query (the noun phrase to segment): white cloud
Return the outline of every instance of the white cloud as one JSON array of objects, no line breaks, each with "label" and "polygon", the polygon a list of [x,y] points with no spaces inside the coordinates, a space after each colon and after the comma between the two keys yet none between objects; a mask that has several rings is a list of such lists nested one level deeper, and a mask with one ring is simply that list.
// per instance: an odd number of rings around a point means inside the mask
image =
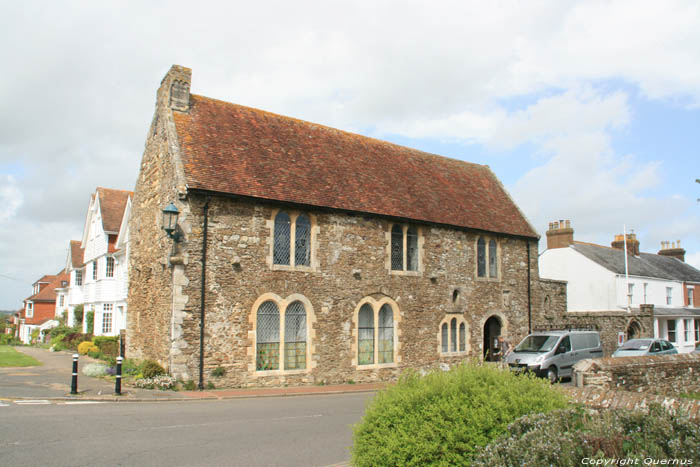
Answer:
[{"label": "white cloud", "polygon": [[0,210],[0,225],[14,216],[17,210],[22,204],[23,200],[23,196],[13,176],[9,175],[0,174],[0,206],[3,206]]}]

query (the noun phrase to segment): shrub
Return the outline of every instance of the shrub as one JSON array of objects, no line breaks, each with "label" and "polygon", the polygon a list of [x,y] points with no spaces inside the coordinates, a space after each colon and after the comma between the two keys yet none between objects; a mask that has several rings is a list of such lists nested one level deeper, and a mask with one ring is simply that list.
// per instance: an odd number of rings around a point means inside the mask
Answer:
[{"label": "shrub", "polygon": [[92,334],[93,333],[94,323],[94,311],[88,311],[85,318],[86,322],[86,329],[88,334]]},{"label": "shrub", "polygon": [[76,327],[82,327],[84,312],[84,304],[79,304],[81,305],[77,305],[74,309],[74,320]]},{"label": "shrub", "polygon": [[119,336],[97,336],[93,338],[93,342],[100,350],[105,356],[112,357],[116,358],[119,354]]},{"label": "shrub", "polygon": [[86,341],[91,341],[92,335],[88,334],[84,334],[77,332],[72,333],[68,334],[63,338],[62,343],[69,349],[76,351],[79,344]]},{"label": "shrub", "polygon": [[700,461],[700,426],[684,417],[672,415],[657,405],[650,408],[649,413],[619,409],[598,411],[586,410],[580,408],[555,411],[549,413],[523,417],[509,426],[510,434],[500,438],[482,449],[472,462],[473,466],[533,465],[563,466],[580,465],[583,459],[630,459],[626,465],[648,465],[647,459],[684,459],[687,465]]},{"label": "shrub", "polygon": [[151,378],[142,378],[138,379],[134,382],[134,386],[138,388],[153,389],[157,389],[164,390],[173,389],[176,383],[176,379],[170,376],[166,375],[157,375]]},{"label": "shrub", "polygon": [[122,363],[122,375],[134,375],[140,373],[140,365],[135,359],[125,358]]},{"label": "shrub", "polygon": [[196,386],[197,387],[194,381],[193,380],[189,380],[183,384],[184,389],[188,391],[192,391],[196,390]]},{"label": "shrub", "polygon": [[565,397],[547,383],[530,375],[516,375],[507,370],[479,364],[463,364],[448,372],[434,371],[423,377],[414,372],[404,373],[397,384],[380,391],[370,404],[361,422],[354,427],[354,444],[352,450],[352,464],[358,466],[381,466],[466,465],[476,450],[506,432],[507,425],[522,415],[549,411],[568,406]]},{"label": "shrub", "polygon": [[52,340],[57,338],[59,336],[64,336],[68,334],[76,332],[76,329],[74,328],[63,325],[59,325],[49,330],[48,333]]},{"label": "shrub", "polygon": [[98,351],[100,350],[90,341],[83,341],[78,345],[77,350],[80,355],[87,355],[89,352]]},{"label": "shrub", "polygon": [[159,363],[152,360],[145,360],[142,364],[140,370],[141,374],[146,378],[152,378],[158,375],[166,374],[165,370]]},{"label": "shrub", "polygon": [[88,376],[95,377],[101,376],[105,375],[108,367],[106,365],[98,363],[91,363],[84,366],[82,370],[82,373]]},{"label": "shrub", "polygon": [[22,341],[20,341],[10,334],[0,334],[0,345],[20,345]]},{"label": "shrub", "polygon": [[221,377],[225,376],[226,373],[226,369],[220,366],[219,366],[212,370],[211,375],[214,377]]}]

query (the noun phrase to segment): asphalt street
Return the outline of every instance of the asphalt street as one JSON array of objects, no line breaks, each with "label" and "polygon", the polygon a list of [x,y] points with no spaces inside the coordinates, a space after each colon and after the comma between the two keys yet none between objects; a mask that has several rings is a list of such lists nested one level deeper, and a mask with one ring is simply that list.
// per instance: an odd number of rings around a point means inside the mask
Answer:
[{"label": "asphalt street", "polygon": [[10,466],[145,466],[326,466],[348,461],[352,435],[351,425],[359,421],[372,394],[367,393],[288,397],[274,397],[210,401],[125,403],[75,401],[45,403],[37,401],[28,404],[13,402],[0,403],[0,464]]}]

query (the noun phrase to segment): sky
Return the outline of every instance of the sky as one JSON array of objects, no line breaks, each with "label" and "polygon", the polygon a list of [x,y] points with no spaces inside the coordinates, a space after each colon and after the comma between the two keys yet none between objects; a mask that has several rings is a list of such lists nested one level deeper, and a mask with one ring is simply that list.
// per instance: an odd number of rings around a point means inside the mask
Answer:
[{"label": "sky", "polygon": [[283,114],[491,167],[541,236],[540,250],[546,248],[545,233],[551,221],[570,218],[577,240],[607,245],[625,228],[636,233],[644,252],[658,252],[661,241],[680,241],[689,263],[700,268],[700,137],[700,4],[695,1],[544,1],[434,2],[392,1],[255,2],[0,1],[0,103],[0,309],[20,309],[35,280],[64,268],[70,239],[80,239],[91,193],[99,186],[133,190],[161,79],[173,63],[193,68],[191,92]]}]

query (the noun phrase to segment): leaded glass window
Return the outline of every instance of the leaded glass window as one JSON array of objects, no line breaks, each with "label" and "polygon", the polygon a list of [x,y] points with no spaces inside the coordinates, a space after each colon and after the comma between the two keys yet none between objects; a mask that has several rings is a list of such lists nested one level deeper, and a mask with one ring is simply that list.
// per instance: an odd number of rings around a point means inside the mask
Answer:
[{"label": "leaded glass window", "polygon": [[416,229],[413,227],[409,227],[407,231],[407,270],[412,271],[418,270],[418,237]]},{"label": "leaded glass window", "polygon": [[289,215],[285,212],[280,212],[275,216],[274,227],[273,258],[273,264],[290,265],[290,249],[291,227],[291,221]]},{"label": "leaded glass window", "polygon": [[280,333],[280,316],[277,304],[271,301],[266,301],[259,306],[257,313],[257,318],[256,341],[257,345],[256,352],[256,370],[275,370],[279,369]]},{"label": "leaded glass window", "polygon": [[288,306],[285,313],[285,329],[284,370],[302,369],[306,369],[306,311],[303,304],[299,301],[295,301]]},{"label": "leaded glass window", "polygon": [[295,224],[295,266],[310,266],[311,246],[311,224],[309,219],[306,215],[302,214],[297,217]]},{"label": "leaded glass window", "polygon": [[486,251],[485,242],[483,238],[479,238],[477,242],[477,275],[480,277],[485,277],[486,273]]},{"label": "leaded glass window", "polygon": [[447,323],[443,323],[441,329],[441,348],[443,353],[449,352],[448,351],[448,327]]},{"label": "leaded glass window", "polygon": [[358,365],[373,364],[374,362],[374,312],[370,304],[364,304],[360,309],[358,317]]},{"label": "leaded glass window", "polygon": [[381,307],[379,314],[379,334],[378,343],[379,347],[378,352],[378,363],[389,363],[393,362],[394,342],[393,311],[389,305],[385,304]]},{"label": "leaded glass window", "polygon": [[403,270],[403,231],[400,225],[395,225],[392,227],[391,240],[391,266],[392,270]]},{"label": "leaded glass window", "polygon": [[451,320],[450,327],[450,351],[452,352],[456,352],[457,350],[457,320],[458,319],[454,318]]},{"label": "leaded glass window", "polygon": [[489,245],[489,276],[493,278],[497,277],[497,246],[495,240],[490,240]]},{"label": "leaded glass window", "polygon": [[466,351],[466,328],[465,323],[460,323],[459,328],[459,351],[462,352]]}]

